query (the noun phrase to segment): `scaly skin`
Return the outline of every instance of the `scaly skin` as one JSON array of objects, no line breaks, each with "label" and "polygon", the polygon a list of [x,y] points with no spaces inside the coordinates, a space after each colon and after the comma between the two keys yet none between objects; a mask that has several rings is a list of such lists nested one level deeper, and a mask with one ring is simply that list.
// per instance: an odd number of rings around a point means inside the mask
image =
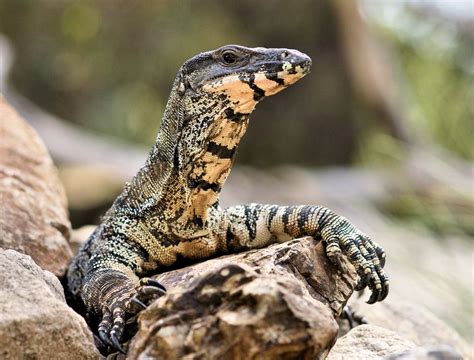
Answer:
[{"label": "scaly skin", "polygon": [[323,207],[313,206],[285,206],[252,204],[220,209],[219,194],[231,169],[237,147],[248,126],[249,116],[259,101],[284,89],[306,75],[310,70],[311,58],[295,50],[285,49],[247,48],[239,46],[226,46],[216,50],[200,54],[189,60],[181,67],[175,80],[156,141],[145,164],[116,200],[98,228],[81,249],[68,271],[68,288],[71,295],[82,300],[89,314],[102,318],[97,331],[104,342],[118,349],[124,326],[125,314],[145,307],[147,296],[165,292],[159,283],[147,278],[149,274],[164,271],[181,257],[192,259],[206,259],[218,253],[228,253],[261,247],[307,235],[322,239],[326,243],[327,256],[338,265],[342,256],[347,256],[357,270],[361,279],[358,289],[368,286],[373,291],[368,303],[384,300],[388,293],[388,280],[382,268],[385,256],[383,249],[344,218]]}]

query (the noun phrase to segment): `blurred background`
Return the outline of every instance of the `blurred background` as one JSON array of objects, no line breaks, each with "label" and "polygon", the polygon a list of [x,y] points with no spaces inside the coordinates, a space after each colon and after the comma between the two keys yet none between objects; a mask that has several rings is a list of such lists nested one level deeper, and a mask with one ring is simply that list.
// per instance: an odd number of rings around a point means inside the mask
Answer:
[{"label": "blurred background", "polygon": [[222,195],[222,206],[250,201],[286,204],[309,203],[325,205],[346,216],[385,247],[388,255],[387,268],[392,284],[391,301],[404,300],[423,304],[459,331],[463,337],[473,344],[474,218],[473,146],[474,112],[474,3],[470,0],[395,1],[357,0],[313,1],[180,1],[4,0],[0,1],[0,84],[2,93],[39,132],[57,164],[68,196],[73,228],[96,223],[126,182],[140,168],[153,141],[177,70],[184,61],[197,53],[232,43],[253,46],[297,48],[313,58],[313,72],[290,89],[261,103],[251,118],[251,125],[240,147],[235,168]]}]

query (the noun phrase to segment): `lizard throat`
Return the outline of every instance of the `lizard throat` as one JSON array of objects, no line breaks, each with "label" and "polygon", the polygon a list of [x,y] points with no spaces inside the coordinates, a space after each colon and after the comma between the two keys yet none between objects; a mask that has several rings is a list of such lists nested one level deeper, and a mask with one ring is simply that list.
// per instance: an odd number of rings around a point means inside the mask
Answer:
[{"label": "lizard throat", "polygon": [[225,108],[216,115],[212,122],[202,151],[194,155],[180,172],[179,178],[182,185],[181,193],[183,194],[181,208],[184,210],[177,222],[180,228],[208,228],[209,210],[218,207],[219,195],[231,170],[237,148],[248,127],[249,114],[235,112],[232,108]]}]

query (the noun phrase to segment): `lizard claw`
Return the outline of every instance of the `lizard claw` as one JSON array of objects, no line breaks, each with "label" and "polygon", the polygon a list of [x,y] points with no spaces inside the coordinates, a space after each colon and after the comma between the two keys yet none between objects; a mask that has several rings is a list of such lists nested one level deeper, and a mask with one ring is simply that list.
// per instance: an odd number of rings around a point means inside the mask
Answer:
[{"label": "lizard claw", "polygon": [[379,301],[383,301],[388,295],[389,291],[389,283],[387,278],[386,281],[385,285],[382,289],[380,296]]},{"label": "lizard claw", "polygon": [[98,333],[99,337],[104,344],[108,346],[113,346],[108,334],[109,334],[111,326],[112,320],[112,316],[111,312],[107,309],[104,309],[102,319],[98,327]]},{"label": "lizard claw", "polygon": [[115,333],[111,333],[110,338],[111,344],[112,342],[112,347],[116,350],[122,353],[122,354],[126,354],[125,350],[122,348],[117,337]]},{"label": "lizard claw", "polygon": [[146,309],[147,306],[135,296],[131,298],[130,301],[131,304],[135,304],[136,305],[142,310]]},{"label": "lizard claw", "polygon": [[113,346],[112,342],[111,341],[108,336],[108,333],[106,331],[102,330],[98,330],[99,337],[104,344],[109,346]]},{"label": "lizard claw", "polygon": [[383,269],[385,262],[385,254],[383,249],[366,235],[361,232],[345,219],[342,218],[332,224],[335,224],[324,229],[321,234],[326,243],[326,252],[331,261],[341,269],[341,256],[344,254],[355,267],[360,278],[360,280],[355,289],[360,290],[368,286],[371,289],[372,293],[367,303],[372,304],[378,301],[382,301],[387,297],[389,290],[389,281]]},{"label": "lizard claw", "polygon": [[118,299],[114,299],[110,307],[104,307],[102,312],[103,316],[98,328],[98,333],[100,338],[105,344],[118,351],[125,354],[125,352],[121,346],[119,342],[121,338],[124,331],[125,323],[125,302],[126,302],[124,298],[120,298]]},{"label": "lizard claw", "polygon": [[368,301],[366,302],[369,304],[373,304],[379,301],[380,295],[380,290],[378,289],[374,289]]},{"label": "lizard claw", "polygon": [[356,326],[358,325],[367,324],[367,322],[365,318],[359,314],[354,311],[351,307],[347,305],[347,306],[344,307],[343,312],[341,316],[342,318],[347,320],[349,324],[349,328],[352,329]]},{"label": "lizard claw", "polygon": [[365,289],[368,285],[368,280],[364,277],[360,277],[359,281],[355,288],[353,289],[356,291],[361,291]]},{"label": "lizard claw", "polygon": [[140,280],[140,284],[143,285],[147,285],[156,287],[162,290],[165,292],[167,291],[165,287],[159,282],[156,280],[152,278],[143,278],[141,279]]},{"label": "lizard claw", "polygon": [[160,288],[159,288],[152,286],[141,286],[138,291],[139,295],[148,296],[153,295],[157,295],[161,296],[167,293]]},{"label": "lizard claw", "polygon": [[140,284],[138,288],[137,289],[138,296],[144,299],[148,299],[151,297],[155,296],[160,297],[166,294],[166,288],[160,283],[156,280],[151,278],[144,278],[140,279]]},{"label": "lizard claw", "polygon": [[[121,346],[117,337],[117,330],[118,326],[115,324],[117,323],[114,319],[114,325],[112,328],[112,321],[113,315],[107,308],[103,312],[102,320],[98,328],[98,333],[99,337],[104,344],[120,352],[125,354],[125,352]],[[118,332],[121,333],[121,331]]]}]

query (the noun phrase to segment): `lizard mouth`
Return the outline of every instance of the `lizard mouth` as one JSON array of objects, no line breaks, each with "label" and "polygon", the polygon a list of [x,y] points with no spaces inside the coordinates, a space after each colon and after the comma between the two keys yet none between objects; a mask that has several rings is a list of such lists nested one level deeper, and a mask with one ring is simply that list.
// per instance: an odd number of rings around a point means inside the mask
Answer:
[{"label": "lizard mouth", "polygon": [[251,71],[241,72],[234,72],[229,74],[217,76],[205,82],[202,88],[207,92],[216,92],[231,93],[243,98],[248,95],[255,100],[259,100],[265,96],[270,96],[279,92],[302,78],[310,72],[310,66],[295,66],[284,63],[279,71],[268,72],[264,70],[252,72]]},{"label": "lizard mouth", "polygon": [[[248,70],[236,71],[225,74],[216,75],[207,79],[203,85],[206,85],[218,82],[225,82],[226,78],[231,80],[236,78],[241,79],[245,79],[239,81],[245,81],[246,78],[250,78],[253,76],[258,76],[263,75],[267,78],[276,82],[282,86],[287,78],[297,78],[299,79],[311,72],[311,60],[302,63],[300,64],[295,64],[287,62],[272,64],[273,71],[266,70],[262,65],[259,70]],[[294,82],[291,82],[285,85],[290,85]]]}]

